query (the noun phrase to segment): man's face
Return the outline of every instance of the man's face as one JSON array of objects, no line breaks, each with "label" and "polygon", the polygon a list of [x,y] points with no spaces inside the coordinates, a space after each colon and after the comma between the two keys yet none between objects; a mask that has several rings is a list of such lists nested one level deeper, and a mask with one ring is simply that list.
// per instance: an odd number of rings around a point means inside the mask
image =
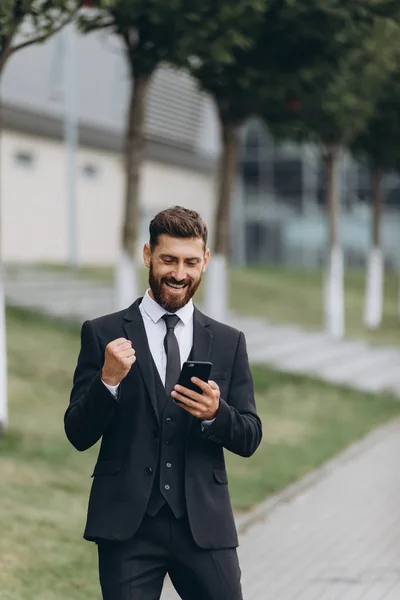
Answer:
[{"label": "man's face", "polygon": [[203,271],[209,259],[209,250],[204,250],[204,244],[202,238],[175,238],[165,234],[159,236],[158,243],[152,253],[147,243],[144,248],[144,261],[149,271],[150,296],[168,312],[175,312],[187,304],[194,295],[200,284]]}]

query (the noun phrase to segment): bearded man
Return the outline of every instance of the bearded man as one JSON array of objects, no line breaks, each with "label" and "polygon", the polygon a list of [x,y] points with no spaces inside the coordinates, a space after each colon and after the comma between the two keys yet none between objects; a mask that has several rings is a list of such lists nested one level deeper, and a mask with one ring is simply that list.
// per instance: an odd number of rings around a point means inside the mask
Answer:
[{"label": "bearded man", "polygon": [[[68,440],[81,452],[102,439],[94,471],[84,538],[98,545],[100,583],[104,600],[159,600],[167,573],[182,600],[242,600],[241,575],[237,555],[238,540],[230,500],[223,448],[244,457],[250,457],[260,444],[262,433],[261,423],[256,411],[253,382],[243,333],[204,315],[192,302],[210,258],[206,225],[197,212],[174,206],[157,214],[150,224],[150,238],[143,251],[145,265],[149,270],[149,289],[127,309],[86,322],[82,326],[80,351],[69,404],[64,421]],[[177,385],[181,367],[186,360],[212,362],[210,381],[193,380],[202,394]]]}]

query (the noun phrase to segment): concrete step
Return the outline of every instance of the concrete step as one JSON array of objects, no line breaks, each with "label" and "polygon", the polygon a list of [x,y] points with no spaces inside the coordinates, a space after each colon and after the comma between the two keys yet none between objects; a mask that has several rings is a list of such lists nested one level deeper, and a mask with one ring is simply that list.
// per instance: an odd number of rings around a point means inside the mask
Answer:
[{"label": "concrete step", "polygon": [[359,382],[361,386],[372,391],[381,391],[379,390],[395,391],[400,385],[400,358],[395,357],[380,369],[371,369],[360,376],[360,374],[356,374],[354,378],[350,378],[348,381],[349,384],[353,384]]},{"label": "concrete step", "polygon": [[300,342],[304,342],[304,336],[298,335],[296,336],[282,332],[280,335],[276,334],[271,335],[266,332],[261,332],[256,336],[248,335],[245,331],[247,346],[255,353],[266,351],[268,354],[275,352],[278,354],[282,348],[289,349]]},{"label": "concrete step", "polygon": [[18,294],[31,293],[47,295],[48,294],[61,294],[70,295],[91,296],[94,294],[100,294],[110,296],[114,294],[112,289],[102,285],[94,286],[83,285],[83,286],[75,285],[77,286],[67,286],[62,283],[55,282],[51,285],[27,284],[21,282],[17,283],[11,283],[5,286],[6,293],[14,293]]},{"label": "concrete step", "polygon": [[334,342],[327,339],[311,348],[309,352],[305,352],[301,354],[296,353],[281,359],[287,368],[291,368],[296,371],[305,372],[313,372],[317,371],[321,368],[345,361],[363,351],[365,351],[366,346],[363,342],[346,343],[346,344]]},{"label": "concrete step", "polygon": [[252,355],[272,364],[283,361],[285,357],[292,356],[296,353],[306,353],[322,338],[322,334],[310,334],[310,336],[302,336],[300,335],[295,337],[291,336],[284,338],[279,342],[273,344],[265,343],[264,347],[260,347],[258,351],[254,350]]},{"label": "concrete step", "polygon": [[339,364],[330,365],[319,370],[321,375],[329,377],[334,376],[336,381],[344,382],[353,381],[356,376],[362,379],[364,375],[379,372],[380,368],[385,366],[389,361],[393,361],[395,365],[398,360],[396,353],[390,349],[373,349],[371,348],[350,360],[346,360]]}]

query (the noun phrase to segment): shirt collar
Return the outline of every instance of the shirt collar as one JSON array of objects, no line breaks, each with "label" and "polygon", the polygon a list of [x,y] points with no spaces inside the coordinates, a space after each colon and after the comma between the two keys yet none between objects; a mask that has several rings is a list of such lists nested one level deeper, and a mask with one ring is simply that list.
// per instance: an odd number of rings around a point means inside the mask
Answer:
[{"label": "shirt collar", "polygon": [[[166,312],[155,300],[153,300],[149,294],[149,288],[145,294],[141,302],[141,306],[146,313],[152,320],[156,324],[163,316]],[[168,314],[176,314],[186,326],[189,323],[193,315],[194,309],[192,298],[188,303],[174,313],[167,313]]]}]

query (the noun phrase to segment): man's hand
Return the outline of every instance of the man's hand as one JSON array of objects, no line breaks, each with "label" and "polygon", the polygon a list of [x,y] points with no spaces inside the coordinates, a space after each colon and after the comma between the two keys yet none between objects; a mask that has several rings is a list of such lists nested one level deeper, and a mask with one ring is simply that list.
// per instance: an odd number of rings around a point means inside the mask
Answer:
[{"label": "man's hand", "polygon": [[102,372],[102,380],[109,385],[118,385],[126,376],[129,372],[132,366],[136,360],[135,351],[132,347],[132,342],[124,338],[119,338],[107,344],[105,351],[105,360]]},{"label": "man's hand", "polygon": [[179,404],[182,408],[197,418],[204,420],[211,420],[215,418],[218,411],[220,398],[220,391],[218,386],[215,382],[211,380],[207,383],[195,377],[191,377],[191,381],[203,390],[203,395],[179,385],[175,385],[171,395]]}]

